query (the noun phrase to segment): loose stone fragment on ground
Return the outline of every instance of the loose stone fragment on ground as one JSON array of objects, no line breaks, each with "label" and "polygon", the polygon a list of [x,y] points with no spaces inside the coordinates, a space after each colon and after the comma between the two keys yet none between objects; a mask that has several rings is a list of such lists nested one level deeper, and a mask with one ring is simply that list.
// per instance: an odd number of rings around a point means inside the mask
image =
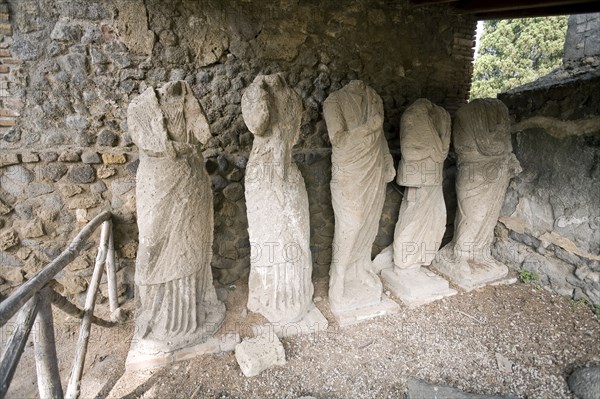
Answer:
[{"label": "loose stone fragment on ground", "polygon": [[285,351],[283,345],[275,334],[263,334],[257,337],[246,339],[235,347],[235,356],[243,374],[247,377],[252,377],[261,373],[261,372],[274,366],[281,366],[286,364]]}]

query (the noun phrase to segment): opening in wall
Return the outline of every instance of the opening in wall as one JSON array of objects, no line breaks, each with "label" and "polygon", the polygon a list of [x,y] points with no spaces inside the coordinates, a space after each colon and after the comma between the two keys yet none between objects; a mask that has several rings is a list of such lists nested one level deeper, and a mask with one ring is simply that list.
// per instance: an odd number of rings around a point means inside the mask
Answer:
[{"label": "opening in wall", "polygon": [[532,82],[561,66],[563,57],[563,50],[568,22],[568,15],[560,16],[495,20],[480,21],[478,25],[476,49],[472,82],[470,93],[470,99],[490,97],[495,98],[498,94],[527,83]]}]

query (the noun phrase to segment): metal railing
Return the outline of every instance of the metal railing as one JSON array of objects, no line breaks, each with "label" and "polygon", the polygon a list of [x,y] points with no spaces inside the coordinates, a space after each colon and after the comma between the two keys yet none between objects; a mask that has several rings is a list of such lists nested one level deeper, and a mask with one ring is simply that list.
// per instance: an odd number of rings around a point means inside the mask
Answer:
[{"label": "metal railing", "polygon": [[[80,393],[80,386],[92,323],[108,327],[123,319],[123,314],[118,304],[116,282],[116,269],[111,216],[110,211],[103,211],[85,226],[64,251],[36,275],[16,290],[0,304],[0,327],[4,326],[18,311],[15,329],[7,344],[0,363],[0,399],[5,397],[26,343],[34,325],[34,353],[38,386],[40,398],[62,398],[77,399]],[[48,284],[55,276],[77,257],[86,244],[87,240],[101,224],[100,242],[92,276],[86,295],[85,305],[83,310],[71,303],[64,297],[53,290]],[[66,393],[63,393],[57,359],[52,311],[52,304],[72,315],[82,319],[78,341]],[[93,315],[98,291],[103,270],[106,270],[111,321],[100,319]]]}]

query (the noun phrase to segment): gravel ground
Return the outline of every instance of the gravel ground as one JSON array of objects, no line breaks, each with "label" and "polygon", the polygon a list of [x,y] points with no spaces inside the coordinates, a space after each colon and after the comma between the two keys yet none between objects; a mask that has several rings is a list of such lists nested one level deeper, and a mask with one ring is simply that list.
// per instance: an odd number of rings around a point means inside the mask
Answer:
[{"label": "gravel ground", "polygon": [[[325,279],[315,282],[316,296],[323,299],[316,304],[330,321],[329,329],[310,335],[283,339],[288,364],[265,371],[257,377],[244,378],[232,353],[204,356],[155,371],[124,374],[124,364],[133,328],[132,321],[111,329],[94,328],[83,382],[82,397],[170,398],[295,398],[306,395],[324,398],[402,398],[406,390],[406,381],[409,377],[420,378],[432,383],[448,385],[467,391],[485,394],[509,394],[529,398],[571,398],[565,378],[575,367],[600,364],[600,322],[591,307],[522,283],[509,286],[488,287],[468,293],[464,293],[415,309],[402,308],[400,314],[376,319],[342,329],[335,325],[327,307]],[[224,330],[238,328],[243,337],[251,334],[248,325],[263,322],[261,316],[244,312],[247,285],[239,285],[229,292],[226,302],[228,313]],[[27,398],[37,396],[31,347],[28,346],[8,397]],[[61,367],[69,367],[78,331],[73,322],[58,314],[57,338]],[[68,379],[68,368],[61,371],[64,380]]]}]

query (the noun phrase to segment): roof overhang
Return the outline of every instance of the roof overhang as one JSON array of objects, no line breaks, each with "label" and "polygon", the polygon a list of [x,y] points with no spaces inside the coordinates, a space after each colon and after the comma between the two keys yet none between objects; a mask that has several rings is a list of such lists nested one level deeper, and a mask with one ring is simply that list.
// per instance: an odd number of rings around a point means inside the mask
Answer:
[{"label": "roof overhang", "polygon": [[580,14],[600,12],[600,1],[596,0],[409,0],[414,6],[425,6],[445,4],[449,6],[455,14],[474,15],[478,20],[518,18],[560,15]]}]

